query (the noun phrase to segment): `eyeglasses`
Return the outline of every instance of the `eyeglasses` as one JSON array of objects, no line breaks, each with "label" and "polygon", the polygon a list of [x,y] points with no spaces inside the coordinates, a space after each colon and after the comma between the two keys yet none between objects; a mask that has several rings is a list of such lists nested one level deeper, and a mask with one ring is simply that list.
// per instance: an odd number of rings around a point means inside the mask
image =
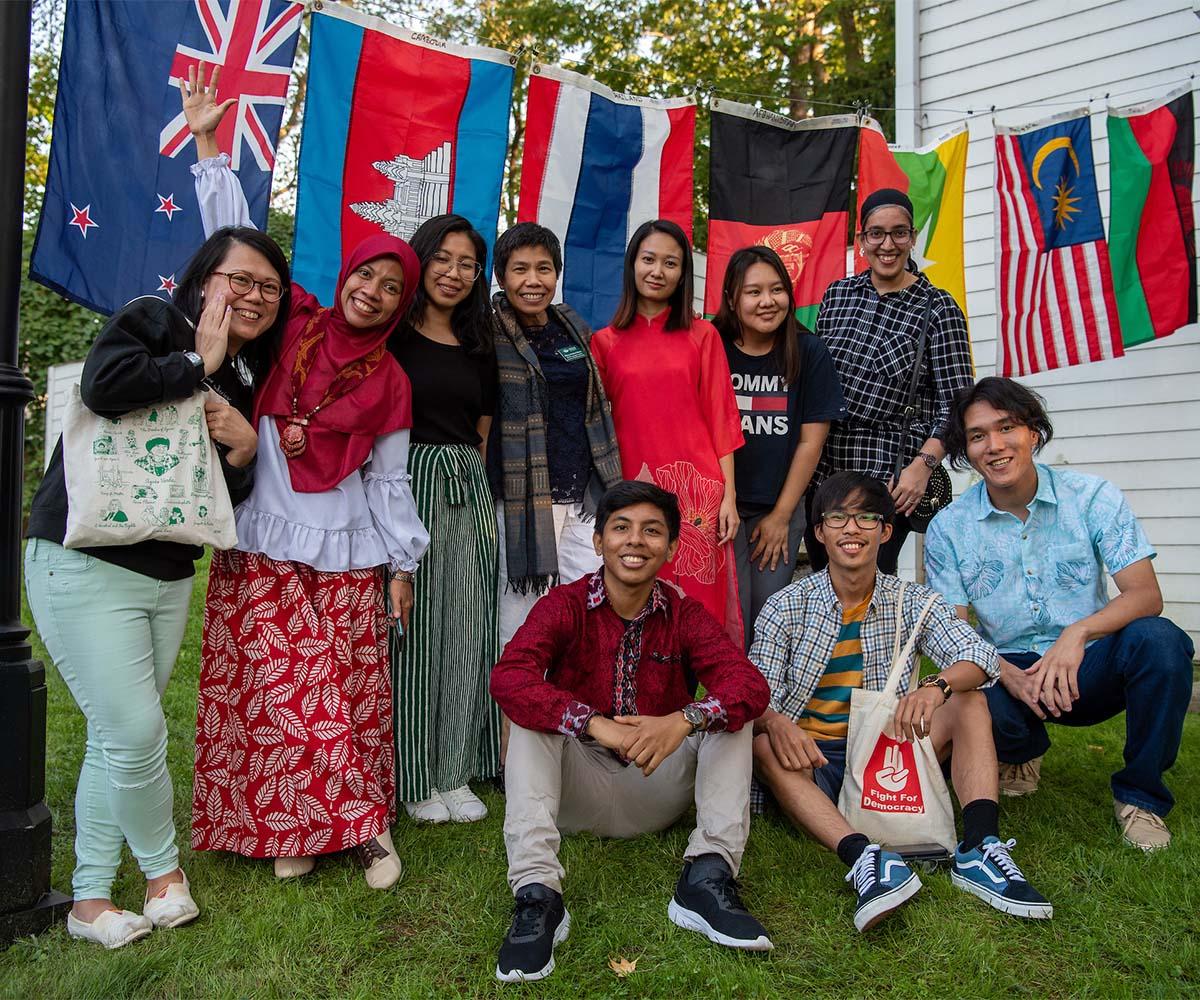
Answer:
[{"label": "eyeglasses", "polygon": [[867,245],[873,247],[881,245],[887,237],[891,237],[893,244],[898,247],[906,246],[911,242],[915,234],[915,230],[909,227],[900,227],[890,230],[885,230],[879,227],[872,227],[861,232],[860,236]]},{"label": "eyeglasses", "polygon": [[431,263],[438,274],[444,276],[455,270],[462,279],[468,282],[473,282],[478,276],[482,269],[482,265],[473,259],[463,258],[455,259],[445,252],[438,251],[431,257]]},{"label": "eyeglasses", "polygon": [[872,512],[848,512],[835,510],[824,512],[821,516],[822,522],[827,526],[833,528],[844,528],[852,517],[861,530],[872,530],[884,524],[884,515]]},{"label": "eyeglasses", "polygon": [[271,279],[260,281],[253,278],[250,274],[238,271],[232,272],[224,272],[214,271],[210,273],[226,277],[232,292],[238,295],[248,295],[255,286],[259,287],[264,300],[271,302],[279,301],[283,293],[283,287],[278,281]]}]

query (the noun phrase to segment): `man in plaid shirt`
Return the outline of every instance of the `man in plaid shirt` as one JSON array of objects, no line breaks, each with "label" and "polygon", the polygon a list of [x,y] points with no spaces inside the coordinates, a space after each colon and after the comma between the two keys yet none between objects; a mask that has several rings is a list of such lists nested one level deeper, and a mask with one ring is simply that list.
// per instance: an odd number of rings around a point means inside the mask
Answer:
[{"label": "man in plaid shirt", "polygon": [[[830,555],[828,568],[772,595],[757,620],[750,657],[771,686],[771,705],[754,725],[754,769],[790,820],[840,856],[858,896],[854,924],[862,932],[888,915],[919,891],[921,881],[902,859],[851,828],[836,806],[845,767],[850,695],[855,687],[881,691],[890,672],[900,580],[877,571],[878,550],[890,535],[896,507],[884,484],[868,475],[843,472],[826,479],[813,498],[818,535]],[[952,780],[963,807],[964,835],[954,855],[952,882],[1003,912],[1030,918],[1050,918],[1053,908],[1026,880],[1009,853],[1016,841],[998,838],[998,785],[988,705],[979,688],[993,682],[999,671],[997,653],[940,597],[923,623],[902,684],[893,726],[896,740],[930,739],[939,758],[951,757]],[[912,584],[905,588],[900,615],[907,638],[931,592]],[[874,777],[885,787],[902,792],[910,775],[901,763],[887,763]],[[909,691],[914,662],[921,653],[931,658],[940,670]]]}]

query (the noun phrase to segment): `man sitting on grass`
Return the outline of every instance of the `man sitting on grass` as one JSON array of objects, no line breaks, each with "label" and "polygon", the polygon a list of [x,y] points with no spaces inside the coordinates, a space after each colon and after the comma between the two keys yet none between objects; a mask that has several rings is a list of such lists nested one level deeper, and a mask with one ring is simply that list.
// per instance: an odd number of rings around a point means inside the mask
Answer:
[{"label": "man sitting on grass", "polygon": [[[755,724],[754,761],[757,777],[769,788],[788,819],[840,856],[858,896],[854,924],[862,932],[893,912],[921,888],[920,880],[898,854],[885,850],[851,827],[836,807],[845,768],[850,698],[852,689],[883,690],[890,672],[900,580],[877,571],[878,548],[890,538],[896,507],[884,484],[867,476],[843,471],[824,481],[814,499],[815,529],[829,556],[829,567],[772,595],[757,619],[750,657],[771,685],[771,707]],[[894,722],[896,740],[929,737],[940,759],[951,754],[952,783],[963,806],[963,838],[954,854],[952,882],[1004,912],[1022,917],[1050,918],[1052,905],[1028,883],[1009,853],[1016,842],[999,840],[996,761],[985,697],[976,690],[998,674],[997,653],[939,598],[925,619],[912,657],[923,652],[941,669],[900,699]],[[904,592],[902,614],[907,639],[931,591],[911,584]],[[912,662],[899,689],[907,690]]]},{"label": "man sitting on grass", "polygon": [[[1127,844],[1149,851],[1169,846],[1171,836],[1163,820],[1175,801],[1162,776],[1175,762],[1191,691],[1193,645],[1187,634],[1159,614],[1164,604],[1151,561],[1155,552],[1121,492],[1107,480],[1068,469],[1056,470],[1033,460],[1053,435],[1041,398],[1013,380],[989,376],[958,396],[950,412],[945,442],[954,465],[970,465],[983,478],[934,519],[927,534],[925,558],[929,583],[956,605],[964,618],[973,609],[981,634],[1001,651],[1000,682],[987,692],[1000,767],[1001,789],[1011,796],[1036,790],[1042,758],[1050,746],[1045,721],[1087,727],[1126,711],[1125,766],[1111,778],[1115,817]],[[1109,600],[1105,568],[1120,594]]]},{"label": "man sitting on grass", "polygon": [[[515,906],[511,926],[499,953],[496,978],[506,982],[541,980],[554,969],[553,947],[567,936],[570,921],[561,896],[560,832],[589,831],[602,836],[631,837],[672,826],[695,802],[696,824],[668,912],[671,921],[729,947],[761,951],[773,947],[763,927],[743,906],[734,882],[748,835],[752,721],[767,706],[768,690],[763,678],[699,602],[656,580],[656,574],[677,549],[681,518],[675,496],[650,483],[623,481],[608,490],[598,505],[593,543],[604,564],[593,574],[553,589],[538,601],[492,671],[490,691],[512,724],[507,756],[505,838]],[[696,680],[705,686],[704,699],[695,700]]]}]

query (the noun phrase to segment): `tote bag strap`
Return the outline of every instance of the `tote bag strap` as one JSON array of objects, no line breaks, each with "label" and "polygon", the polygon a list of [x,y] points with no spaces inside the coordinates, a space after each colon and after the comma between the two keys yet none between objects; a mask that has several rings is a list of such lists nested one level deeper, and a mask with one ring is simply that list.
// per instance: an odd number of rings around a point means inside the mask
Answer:
[{"label": "tote bag strap", "polygon": [[901,581],[897,596],[893,645],[890,662],[893,666],[898,660],[904,639],[903,632],[903,600],[908,585],[907,581]]},{"label": "tote bag strap", "polygon": [[[912,653],[924,621],[939,596],[935,593],[931,593],[921,610],[917,619],[900,655],[895,658],[884,689],[883,694],[888,698],[895,698],[899,684],[909,657]],[[914,665],[914,672],[918,669]],[[898,600],[898,606],[902,606]]]}]

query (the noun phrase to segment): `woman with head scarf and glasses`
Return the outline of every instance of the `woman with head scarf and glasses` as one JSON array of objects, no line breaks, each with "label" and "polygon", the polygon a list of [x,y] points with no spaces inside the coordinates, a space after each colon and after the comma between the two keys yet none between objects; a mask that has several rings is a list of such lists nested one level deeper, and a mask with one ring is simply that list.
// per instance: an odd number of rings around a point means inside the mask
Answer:
[{"label": "woman with head scarf and glasses", "polygon": [[[931,474],[946,455],[942,437],[952,398],[974,382],[965,318],[952,296],[931,284],[911,259],[916,237],[912,201],[901,191],[881,188],[863,200],[857,243],[869,266],[866,271],[830,284],[821,304],[816,330],[830,350],[842,384],[849,415],[833,424],[807,497],[808,508],[817,485],[837,471],[861,472],[886,483],[896,503],[897,515],[892,536],[879,550],[879,568],[894,575],[900,551],[911,530],[908,518],[925,493]],[[907,436],[905,406],[914,369],[920,332],[928,310],[928,340],[917,381],[914,411]],[[810,519],[804,542],[814,569],[823,569],[828,560]],[[897,479],[894,474],[898,454],[903,468]]]},{"label": "woman with head scarf and glasses", "polygon": [[441,215],[428,220],[413,234],[412,243],[422,268],[419,286],[405,320],[388,343],[413,384],[413,446],[410,465],[419,516],[430,532],[430,547],[413,582],[415,603],[405,635],[395,635],[391,650],[396,697],[396,732],[399,796],[409,816],[417,822],[472,822],[487,816],[486,805],[472,792],[468,781],[492,779],[499,767],[500,717],[488,693],[488,678],[497,653],[497,533],[494,507],[483,460],[496,402],[497,377],[491,312],[483,270],[487,250],[481,235],[460,215]]},{"label": "woman with head scarf and glasses", "polygon": [[[260,439],[254,490],[237,509],[238,548],[214,555],[206,610],[198,710],[193,811],[193,848],[273,858],[280,878],[311,872],[316,856],[354,848],[372,888],[388,888],[402,871],[389,834],[396,804],[391,692],[386,651],[388,624],[382,581],[385,570],[412,575],[428,543],[409,487],[408,462],[412,393],[407,377],[385,347],[416,293],[420,271],[415,252],[400,239],[380,234],[362,241],[344,260],[334,300],[329,308],[294,283],[279,358],[256,396],[253,419]],[[215,104],[216,71],[206,89],[202,71],[185,89],[185,107],[201,159],[193,169],[204,226],[249,221],[245,198],[225,156],[217,153],[215,130],[230,102]],[[391,583],[392,617],[404,625],[412,599],[398,578]]]}]

